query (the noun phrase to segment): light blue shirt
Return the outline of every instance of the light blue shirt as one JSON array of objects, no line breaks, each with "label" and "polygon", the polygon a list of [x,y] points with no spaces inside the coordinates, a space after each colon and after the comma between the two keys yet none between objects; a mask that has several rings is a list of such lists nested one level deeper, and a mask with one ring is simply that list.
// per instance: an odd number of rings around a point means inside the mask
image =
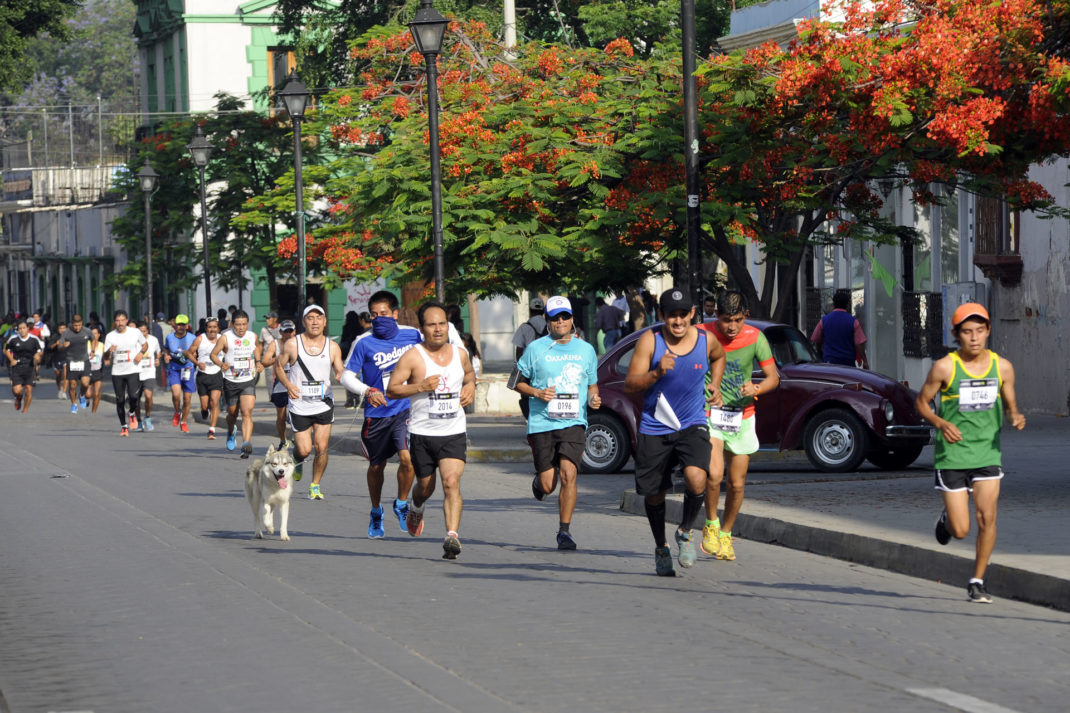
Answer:
[{"label": "light blue shirt", "polygon": [[[597,358],[594,348],[587,342],[575,336],[566,344],[557,343],[550,334],[536,340],[528,345],[518,363],[519,372],[524,376],[532,387],[540,390],[553,386],[556,392],[564,397],[549,403],[535,397],[529,397],[530,412],[528,422],[528,434],[562,429],[577,425],[587,427],[587,388],[597,383]],[[561,416],[574,411],[575,417]]]}]

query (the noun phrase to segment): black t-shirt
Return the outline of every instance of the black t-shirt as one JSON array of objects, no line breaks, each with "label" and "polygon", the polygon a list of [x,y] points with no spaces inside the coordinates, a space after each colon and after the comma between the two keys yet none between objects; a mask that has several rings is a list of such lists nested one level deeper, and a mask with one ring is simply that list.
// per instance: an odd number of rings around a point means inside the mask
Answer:
[{"label": "black t-shirt", "polygon": [[69,341],[70,345],[66,350],[67,359],[71,361],[88,361],[89,357],[89,351],[88,346],[91,339],[91,332],[84,328],[77,333],[71,329],[65,329],[59,339],[60,345]]},{"label": "black t-shirt", "polygon": [[17,335],[10,337],[5,348],[14,355],[17,361],[16,366],[21,367],[32,366],[33,362],[33,358],[36,353],[43,350],[43,344],[39,338],[33,335],[28,335],[24,341]]}]

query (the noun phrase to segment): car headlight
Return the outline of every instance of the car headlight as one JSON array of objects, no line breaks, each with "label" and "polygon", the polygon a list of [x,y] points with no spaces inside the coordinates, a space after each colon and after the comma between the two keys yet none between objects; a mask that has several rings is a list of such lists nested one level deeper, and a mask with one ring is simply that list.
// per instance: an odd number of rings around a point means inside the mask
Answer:
[{"label": "car headlight", "polygon": [[884,408],[884,415],[887,423],[889,424],[893,423],[894,417],[894,410],[893,406],[889,401],[885,401]]}]

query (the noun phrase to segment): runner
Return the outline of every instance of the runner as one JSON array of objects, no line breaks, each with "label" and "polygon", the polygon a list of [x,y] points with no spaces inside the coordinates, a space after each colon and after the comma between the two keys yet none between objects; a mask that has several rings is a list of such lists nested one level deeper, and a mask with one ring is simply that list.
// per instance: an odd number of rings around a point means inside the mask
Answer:
[{"label": "runner", "polygon": [[[641,334],[630,363],[624,390],[630,394],[643,394],[644,399],[635,455],[637,493],[644,496],[646,515],[656,544],[655,565],[658,576],[675,576],[670,549],[665,536],[665,493],[672,488],[673,465],[681,464],[686,483],[681,524],[675,533],[680,567],[693,566],[697,556],[691,525],[703,506],[711,449],[706,414],[706,402],[721,406],[721,381],[725,367],[725,353],[719,342],[691,325],[695,310],[685,289],[673,288],[660,295],[659,306],[664,325]],[[709,396],[706,391],[706,371],[712,372]]]},{"label": "runner", "polygon": [[525,350],[518,363],[520,378],[515,389],[529,399],[528,438],[537,472],[532,482],[532,492],[539,502],[554,491],[560,476],[558,550],[574,550],[577,546],[570,532],[570,525],[577,498],[577,476],[585,448],[588,406],[597,409],[601,404],[597,382],[597,356],[593,346],[575,336],[571,303],[565,297],[555,296],[546,301],[546,317],[550,333],[534,341]]},{"label": "runner", "polygon": [[[756,430],[755,407],[759,394],[772,392],[779,385],[779,377],[768,341],[759,329],[745,324],[747,309],[745,298],[737,290],[723,293],[715,304],[716,320],[699,326],[714,336],[726,352],[726,363],[720,391],[723,406],[710,408],[708,420],[710,432],[711,454],[706,485],[706,519],[700,548],[707,554],[722,560],[736,560],[731,532],[742,503],[750,455],[758,450],[759,443]],[[717,507],[727,459],[729,476],[722,521],[717,518]],[[755,362],[766,376],[759,386],[752,382],[752,373]]]},{"label": "runner", "polygon": [[59,344],[64,350],[67,356],[68,379],[66,383],[66,388],[71,407],[71,414],[77,414],[79,407],[85,409],[87,405],[87,394],[90,386],[91,372],[90,357],[94,339],[90,330],[84,328],[81,315],[74,314],[70,329],[65,329],[59,337]]},{"label": "runner", "polygon": [[186,353],[187,358],[191,360],[197,368],[196,379],[196,387],[199,398],[202,419],[207,420],[209,425],[207,436],[208,440],[214,440],[220,405],[220,401],[223,388],[223,380],[220,367],[212,361],[211,355],[218,342],[219,332],[218,319],[210,318],[205,323],[205,332],[197,336]]},{"label": "runner", "polygon": [[313,463],[313,477],[309,487],[309,500],[324,500],[320,484],[328,461],[327,451],[334,414],[333,394],[330,377],[333,370],[336,381],[340,380],[343,370],[341,350],[338,344],[328,339],[324,332],[326,317],[322,307],[314,304],[305,308],[302,317],[304,333],[286,341],[282,348],[281,356],[275,360],[282,368],[276,370],[277,378],[287,391],[289,422],[294,434],[294,458],[297,462],[293,480],[299,481],[303,472],[303,463],[314,448],[316,453]]},{"label": "runner", "polygon": [[369,311],[373,318],[372,330],[361,334],[354,343],[342,381],[347,390],[364,397],[365,418],[361,436],[362,449],[369,462],[367,473],[368,490],[372,506],[368,530],[369,538],[384,538],[383,511],[380,505],[386,461],[396,453],[400,460],[397,472],[398,494],[393,507],[400,529],[405,533],[409,505],[406,499],[413,482],[413,469],[407,441],[409,408],[409,399],[388,400],[383,393],[388,386],[394,368],[403,354],[422,339],[416,328],[398,325],[399,304],[396,296],[386,290],[374,293],[369,300]]},{"label": "runner", "polygon": [[[51,364],[54,371],[54,376],[57,389],[57,398],[64,401],[69,398],[68,394],[67,355],[60,335],[68,330],[68,325],[58,325],[55,334],[49,333],[41,338],[46,346],[46,351],[51,351]],[[44,332],[48,332],[48,325],[42,322]]]},{"label": "runner", "polygon": [[144,419],[140,418],[140,411],[138,412],[139,422],[137,431],[153,431],[154,427],[151,420],[151,415],[161,350],[159,342],[155,336],[150,333],[150,324],[146,321],[140,321],[136,326],[148,343],[148,349],[139,364],[140,393],[144,401]]},{"label": "runner", "polygon": [[466,463],[467,442],[465,408],[474,400],[475,374],[466,351],[449,343],[449,325],[444,304],[432,301],[423,305],[417,313],[424,342],[402,355],[385,390],[388,398],[410,400],[409,443],[416,481],[407,515],[406,529],[412,537],[420,536],[423,528],[423,505],[435,491],[436,468],[442,478],[444,519],[447,532],[443,545],[444,559],[455,559],[462,549],[458,533],[463,506],[459,483]]},{"label": "runner", "polygon": [[128,328],[128,314],[122,309],[115,311],[114,316],[115,329],[106,335],[104,343],[104,364],[111,364],[112,381],[116,399],[116,411],[121,424],[120,436],[125,437],[129,436],[128,423],[130,428],[137,428],[138,422],[136,417],[140,385],[139,372],[139,364],[148,348],[148,343],[139,330]]},{"label": "runner", "polygon": [[261,349],[255,334],[248,332],[249,318],[243,310],[236,310],[231,320],[231,328],[222,333],[211,353],[211,360],[223,370],[223,391],[227,404],[227,423],[228,433],[226,445],[227,449],[233,451],[236,447],[235,425],[240,411],[242,419],[241,433],[242,437],[241,458],[247,459],[252,452],[253,419],[252,412],[255,405],[255,384],[263,368],[261,361]]},{"label": "runner", "polygon": [[101,398],[103,379],[104,336],[102,325],[96,324],[89,327],[92,335],[91,349],[89,363],[89,370],[90,382],[87,396],[91,403],[92,414],[97,412]]},{"label": "runner", "polygon": [[[265,347],[262,360],[265,368],[272,367],[273,379],[271,386],[270,400],[276,408],[276,429],[279,439],[279,450],[287,448],[287,442],[286,435],[289,398],[286,388],[277,378],[277,373],[274,369],[278,366],[280,355],[277,353],[287,341],[293,338],[296,332],[295,323],[288,319],[281,322],[279,329],[279,338],[273,341]],[[295,481],[301,478],[295,474]]]},{"label": "runner", "polygon": [[185,314],[177,314],[175,318],[174,332],[169,332],[164,338],[163,360],[165,365],[165,381],[171,392],[174,411],[172,422],[172,427],[180,427],[181,432],[190,433],[188,424],[192,395],[197,389],[194,373],[194,363],[187,354],[196,338],[189,330],[189,317]]},{"label": "runner", "polygon": [[32,401],[36,371],[44,352],[44,344],[37,336],[30,334],[31,320],[24,320],[17,323],[17,333],[9,338],[5,345],[4,354],[9,363],[12,389],[16,411],[27,412]]},{"label": "runner", "polygon": [[[988,603],[992,601],[985,587],[984,576],[996,539],[997,504],[1003,475],[1000,435],[1004,411],[1014,429],[1023,430],[1026,420],[1018,410],[1014,386],[1015,378],[1012,363],[986,348],[990,332],[990,316],[981,304],[966,303],[956,309],[952,317],[952,331],[959,345],[957,350],[935,362],[916,400],[917,411],[938,430],[934,453],[935,487],[942,493],[944,509],[936,523],[935,536],[940,545],[946,545],[952,537],[963,540],[970,531],[969,494],[973,494],[975,514],[978,526],[973,576],[966,587],[970,602]],[[932,410],[930,401],[939,395],[939,415]]]},{"label": "runner", "polygon": [[[261,328],[259,335],[259,339],[261,347],[263,353],[266,354],[269,347],[279,338],[281,333],[278,313],[274,311],[269,311],[265,317],[265,326]],[[264,374],[265,382],[269,387],[269,389],[273,387],[275,380],[269,366],[265,361],[264,366]]]}]

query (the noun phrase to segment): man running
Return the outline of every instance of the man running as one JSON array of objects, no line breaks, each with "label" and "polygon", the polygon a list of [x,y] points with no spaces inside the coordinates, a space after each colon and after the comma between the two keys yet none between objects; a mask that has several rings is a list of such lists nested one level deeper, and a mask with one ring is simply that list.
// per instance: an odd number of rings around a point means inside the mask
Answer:
[{"label": "man running", "polygon": [[[644,496],[646,514],[655,542],[655,565],[658,576],[675,576],[671,552],[665,536],[665,493],[672,488],[672,469],[677,462],[682,466],[686,483],[681,524],[675,533],[680,567],[691,567],[698,556],[690,527],[704,503],[711,449],[706,414],[706,402],[721,406],[721,381],[725,367],[725,353],[719,342],[690,324],[695,311],[686,290],[674,287],[660,295],[659,306],[664,325],[643,333],[638,340],[625,381],[626,394],[643,394],[644,399],[635,454],[637,494]],[[707,371],[711,372],[710,395],[706,396]]]},{"label": "man running", "polygon": [[148,348],[148,343],[139,329],[131,329],[128,325],[128,316],[125,310],[114,311],[115,329],[107,334],[104,341],[105,353],[104,357],[105,365],[111,364],[112,381],[116,399],[116,410],[121,426],[120,436],[129,437],[129,428],[137,429],[138,423],[136,416],[140,385],[139,373],[140,369],[139,364]]},{"label": "man running", "polygon": [[[759,443],[756,430],[755,407],[759,394],[769,393],[778,387],[779,377],[768,341],[759,329],[745,324],[747,309],[745,298],[737,290],[721,294],[715,305],[716,320],[699,326],[714,336],[726,352],[726,363],[721,385],[722,406],[710,408],[708,423],[710,431],[711,455],[706,486],[706,518],[701,545],[703,552],[722,560],[736,560],[731,532],[742,503],[750,455],[758,450]],[[727,462],[729,476],[722,521],[717,518],[717,507]],[[753,363],[758,364],[765,377],[759,385],[752,382]]]},{"label": "man running", "polygon": [[304,461],[314,448],[316,453],[313,463],[313,477],[309,487],[309,500],[324,500],[321,482],[328,460],[328,446],[334,415],[334,405],[331,378],[332,370],[336,381],[340,380],[344,369],[340,346],[325,335],[326,318],[323,308],[315,304],[305,307],[302,318],[305,331],[283,344],[281,356],[274,362],[283,368],[275,370],[288,395],[289,424],[294,434],[294,458],[298,463],[293,480],[300,480]]},{"label": "man running", "polygon": [[196,387],[199,398],[202,419],[206,419],[209,425],[207,436],[208,440],[214,440],[223,386],[222,369],[212,361],[211,356],[218,342],[219,334],[219,324],[217,319],[209,318],[206,322],[205,331],[197,336],[185,354],[197,368],[196,379]]},{"label": "man running", "polygon": [[90,330],[84,328],[82,316],[75,313],[69,329],[64,329],[59,338],[59,343],[67,356],[67,379],[66,388],[71,407],[71,414],[77,414],[79,407],[86,408],[91,376],[90,352],[93,336]]},{"label": "man running", "polygon": [[[287,447],[286,440],[287,420],[289,397],[286,387],[278,380],[276,368],[281,368],[281,353],[286,342],[293,338],[296,333],[295,323],[288,319],[282,321],[279,326],[279,338],[273,341],[264,347],[262,359],[265,369],[272,367],[273,380],[271,384],[270,400],[276,408],[276,429],[279,439],[278,449],[283,449]],[[295,473],[295,480],[300,480],[300,476]],[[303,463],[298,465],[303,468]]]},{"label": "man running", "polygon": [[388,387],[392,373],[402,355],[421,340],[420,332],[412,327],[398,325],[399,304],[396,296],[382,289],[369,298],[369,311],[373,318],[371,330],[360,335],[354,343],[341,381],[347,390],[364,397],[365,418],[361,436],[362,449],[369,462],[367,473],[368,490],[372,506],[368,530],[369,538],[384,538],[383,510],[380,504],[386,463],[396,453],[399,458],[397,477],[398,489],[393,508],[401,530],[405,532],[409,505],[406,500],[414,478],[408,443],[407,421],[409,414],[409,399],[388,400],[384,393]]},{"label": "man running", "polygon": [[30,320],[22,320],[17,325],[17,334],[11,336],[5,344],[4,354],[8,361],[10,369],[10,378],[15,402],[15,410],[26,413],[32,401],[36,370],[41,361],[44,351],[44,344],[41,339],[30,333]]},{"label": "man running", "polygon": [[177,314],[175,318],[174,332],[170,332],[164,338],[163,359],[165,366],[165,381],[171,392],[174,411],[172,422],[172,427],[180,427],[181,432],[189,433],[188,424],[192,395],[197,389],[194,373],[194,364],[187,354],[196,338],[189,330],[189,317],[185,314]]},{"label": "man running", "polygon": [[444,495],[443,508],[447,533],[443,545],[443,559],[455,559],[462,549],[458,534],[463,504],[459,483],[466,463],[467,442],[465,408],[474,400],[475,374],[466,351],[449,343],[449,326],[445,306],[437,302],[428,302],[417,311],[424,343],[404,353],[395,368],[386,391],[387,398],[410,400],[409,445],[416,481],[407,515],[406,529],[412,537],[420,536],[423,528],[423,506],[435,490],[435,471],[440,473]]},{"label": "man running", "polygon": [[532,451],[536,473],[532,483],[533,494],[539,502],[555,490],[560,475],[558,550],[574,550],[577,546],[570,532],[570,525],[577,499],[577,478],[584,451],[588,406],[597,409],[601,404],[597,382],[597,356],[593,347],[575,335],[571,303],[563,296],[552,296],[546,303],[545,313],[550,333],[529,344],[518,362],[520,377],[515,389],[529,400],[528,441]]},{"label": "man running", "polygon": [[139,390],[144,402],[144,418],[139,420],[137,431],[153,431],[154,427],[151,421],[151,414],[154,401],[154,392],[157,380],[157,375],[161,349],[159,342],[155,336],[151,334],[149,322],[144,321],[135,324],[148,343],[148,347],[143,357],[139,363],[139,375],[140,385]]},{"label": "man running", "polygon": [[[1022,430],[1027,419],[1018,411],[1014,386],[1015,378],[1012,363],[986,348],[990,332],[990,316],[981,304],[966,303],[956,309],[952,317],[952,331],[959,345],[957,350],[935,361],[916,400],[917,411],[938,430],[934,450],[935,487],[942,493],[944,509],[936,523],[935,536],[940,545],[946,545],[951,538],[964,539],[970,530],[969,493],[973,494],[978,531],[976,543],[974,573],[967,586],[968,601],[989,604],[992,600],[985,587],[984,576],[996,539],[997,503],[1002,479],[1000,433],[1004,412],[1014,428]],[[934,413],[929,401],[939,396],[939,413]]]},{"label": "man running", "polygon": [[253,419],[252,412],[255,405],[255,384],[263,367],[261,361],[261,349],[255,334],[248,332],[249,318],[243,310],[235,310],[231,322],[231,328],[221,334],[211,354],[211,360],[222,369],[224,397],[227,403],[227,423],[228,433],[226,445],[227,449],[233,451],[236,447],[235,425],[240,411],[242,419],[241,432],[242,436],[241,459],[247,459],[252,452]]}]

